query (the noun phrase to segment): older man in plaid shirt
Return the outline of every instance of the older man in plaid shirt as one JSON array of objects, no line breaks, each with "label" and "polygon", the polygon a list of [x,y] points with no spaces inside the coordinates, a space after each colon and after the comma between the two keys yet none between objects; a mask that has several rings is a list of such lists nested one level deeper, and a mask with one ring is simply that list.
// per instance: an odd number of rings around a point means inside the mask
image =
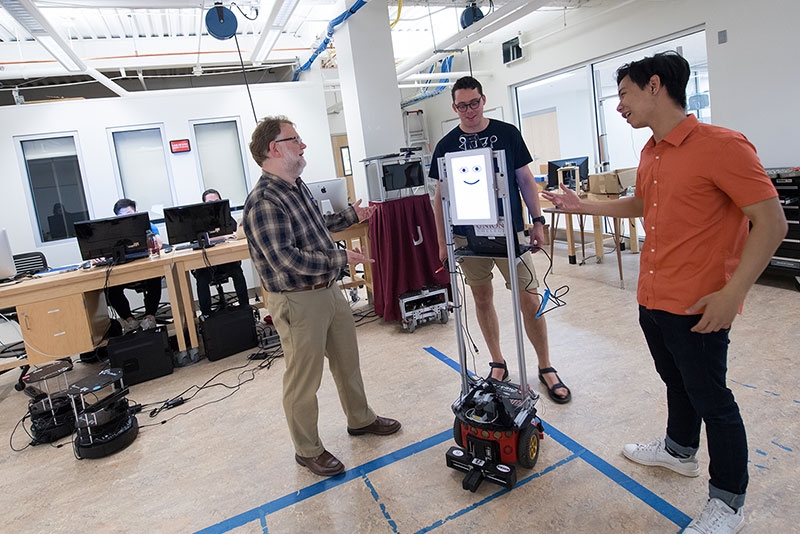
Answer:
[{"label": "older man in plaid shirt", "polygon": [[251,154],[263,170],[263,175],[247,198],[244,208],[243,227],[248,240],[250,255],[269,295],[269,310],[279,334],[285,358],[286,368],[283,379],[283,404],[295,450],[297,463],[322,476],[336,475],[344,471],[344,465],[324,447],[318,433],[318,403],[316,394],[320,385],[326,355],[347,421],[347,432],[352,435],[374,434],[387,435],[398,431],[401,425],[398,421],[377,416],[368,405],[359,364],[359,354],[351,308],[335,283],[341,269],[348,264],[371,262],[359,249],[347,250],[338,249],[329,232],[341,230],[372,215],[375,207],[360,207],[360,200],[340,213],[322,216],[300,175],[305,166],[304,151],[306,147],[291,121],[285,117],[268,117],[260,121],[253,133],[250,145]]}]

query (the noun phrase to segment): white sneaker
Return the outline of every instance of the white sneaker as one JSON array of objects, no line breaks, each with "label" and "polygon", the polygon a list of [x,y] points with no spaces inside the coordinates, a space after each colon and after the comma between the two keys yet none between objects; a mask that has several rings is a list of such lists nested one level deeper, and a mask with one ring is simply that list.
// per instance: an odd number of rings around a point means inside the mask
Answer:
[{"label": "white sneaker", "polygon": [[146,316],[140,321],[139,326],[144,330],[155,328],[157,324],[154,316]]},{"label": "white sneaker", "polygon": [[623,455],[630,460],[643,465],[664,467],[684,476],[691,477],[697,477],[700,473],[698,462],[694,456],[684,459],[678,458],[671,455],[665,448],[664,439],[657,439],[650,443],[646,444],[628,444],[623,447]]},{"label": "white sneaker", "polygon": [[683,532],[686,534],[733,534],[738,532],[744,527],[744,519],[741,507],[736,513],[728,506],[719,499],[711,498],[707,503],[700,516],[692,521]]},{"label": "white sneaker", "polygon": [[121,325],[123,335],[137,329],[140,325],[139,321],[132,317],[128,319],[122,319],[119,321]]}]

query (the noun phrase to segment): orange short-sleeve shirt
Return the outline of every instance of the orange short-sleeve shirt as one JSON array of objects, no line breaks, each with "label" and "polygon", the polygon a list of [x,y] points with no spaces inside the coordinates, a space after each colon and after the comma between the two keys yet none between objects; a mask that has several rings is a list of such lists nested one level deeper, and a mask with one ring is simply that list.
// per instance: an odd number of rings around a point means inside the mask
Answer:
[{"label": "orange short-sleeve shirt", "polygon": [[640,304],[649,309],[657,309],[680,315],[703,296],[721,289],[727,282],[738,265],[748,232],[748,221],[740,208],[777,196],[777,192],[761,164],[754,147],[742,134],[722,127],[699,123],[694,114],[689,116],[656,145],[652,137],[642,150],[636,183],[636,196],[643,199],[646,237],[641,255],[637,297]]}]

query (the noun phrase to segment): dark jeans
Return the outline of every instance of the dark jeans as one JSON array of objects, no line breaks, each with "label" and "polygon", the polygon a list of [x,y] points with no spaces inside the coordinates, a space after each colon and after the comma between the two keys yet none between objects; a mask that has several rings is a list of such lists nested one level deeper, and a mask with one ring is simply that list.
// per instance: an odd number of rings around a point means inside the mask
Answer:
[{"label": "dark jeans", "polygon": [[240,261],[194,270],[193,273],[196,279],[196,284],[199,304],[202,315],[210,315],[212,311],[210,286],[215,279],[224,279],[229,277],[232,279],[240,306],[247,306],[249,302],[249,297],[247,283],[242,270]]},{"label": "dark jeans", "polygon": [[699,448],[701,422],[705,422],[709,456],[710,494],[737,508],[743,504],[748,480],[747,466],[748,454],[745,428],[732,392],[726,387],[727,356],[729,329],[707,334],[694,333],[689,330],[700,320],[701,315],[683,316],[639,307],[639,321],[658,372],[667,387],[667,439],[678,445],[678,452],[692,452]]},{"label": "dark jeans", "polygon": [[129,302],[124,293],[125,289],[144,289],[144,297],[145,315],[155,315],[158,309],[160,303],[162,278],[158,277],[129,284],[111,287],[107,289],[107,298],[108,304],[112,306],[121,319],[127,319],[133,316],[131,310]]}]

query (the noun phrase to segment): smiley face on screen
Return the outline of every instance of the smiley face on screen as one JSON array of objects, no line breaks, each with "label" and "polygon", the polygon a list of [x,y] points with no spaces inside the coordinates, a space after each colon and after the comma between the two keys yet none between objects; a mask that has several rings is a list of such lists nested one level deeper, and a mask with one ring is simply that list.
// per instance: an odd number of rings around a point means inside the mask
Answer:
[{"label": "smiley face on screen", "polygon": [[489,204],[493,194],[489,189],[489,185],[486,175],[485,159],[481,156],[471,156],[453,157],[452,162],[454,177],[453,184],[454,188],[453,195],[454,199],[453,206],[458,217],[462,218],[479,219],[488,217],[490,211]]}]

